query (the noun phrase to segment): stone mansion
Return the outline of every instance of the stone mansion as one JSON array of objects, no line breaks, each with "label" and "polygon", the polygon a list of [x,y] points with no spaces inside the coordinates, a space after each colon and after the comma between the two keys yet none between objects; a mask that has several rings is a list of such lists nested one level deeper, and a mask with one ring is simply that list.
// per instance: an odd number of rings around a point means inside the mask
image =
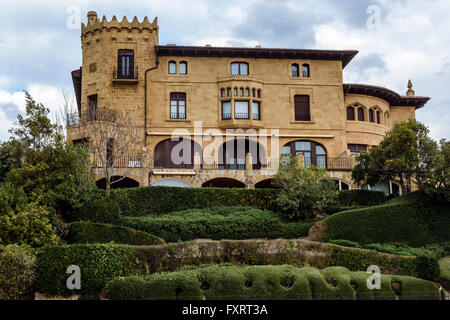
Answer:
[{"label": "stone mansion", "polygon": [[[351,170],[357,153],[379,143],[395,122],[415,117],[415,110],[424,106],[429,98],[415,95],[410,82],[405,96],[379,86],[343,83],[343,70],[359,52],[351,50],[324,50],[265,48],[258,46],[254,48],[201,46],[159,45],[159,30],[156,18],[151,23],[147,17],[140,23],[136,17],[130,22],[125,17],[119,22],[115,16],[109,21],[104,17],[100,20],[95,12],[90,11],[86,25],[81,27],[82,66],[71,73],[78,109],[67,118],[67,138],[77,144],[90,139],[82,128],[92,121],[115,121],[111,114],[121,115],[125,111],[130,118],[139,138],[121,159],[110,165],[114,167],[114,175],[120,176],[127,172],[127,177],[117,184],[123,186],[152,186],[159,185],[205,187],[243,187],[252,188],[269,187],[278,162],[284,155],[299,156],[304,166],[315,165],[326,168],[340,189],[359,188],[351,181]],[[171,155],[179,142],[173,140],[174,132],[183,132],[179,137],[193,147],[182,155],[191,161],[180,163],[174,161]],[[390,183],[364,187],[381,190],[389,194],[401,192],[396,184]],[[104,185],[104,175],[93,160],[93,170],[98,186]],[[211,143],[218,145],[212,153],[209,149]],[[108,151],[115,152],[113,140]]]}]

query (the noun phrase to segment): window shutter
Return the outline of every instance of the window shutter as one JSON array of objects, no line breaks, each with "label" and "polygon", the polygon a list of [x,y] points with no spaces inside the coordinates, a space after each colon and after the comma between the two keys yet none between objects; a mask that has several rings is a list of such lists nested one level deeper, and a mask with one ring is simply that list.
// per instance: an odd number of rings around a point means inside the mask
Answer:
[{"label": "window shutter", "polygon": [[295,120],[298,121],[310,121],[310,100],[309,96],[305,95],[297,95],[294,97],[295,107]]}]

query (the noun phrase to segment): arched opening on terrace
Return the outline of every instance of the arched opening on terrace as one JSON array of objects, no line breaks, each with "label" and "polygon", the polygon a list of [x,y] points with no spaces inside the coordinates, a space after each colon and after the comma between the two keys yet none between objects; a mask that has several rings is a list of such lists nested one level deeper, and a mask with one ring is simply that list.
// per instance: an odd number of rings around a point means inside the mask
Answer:
[{"label": "arched opening on terrace", "polygon": [[170,139],[163,140],[157,144],[154,150],[154,168],[183,168],[188,169],[194,167],[194,156],[197,151],[201,158],[202,152],[201,146],[196,142],[192,140],[185,138],[180,138],[177,142]]},{"label": "arched opening on terrace", "polygon": [[[112,176],[110,181],[114,183],[112,184],[110,189],[139,187],[139,182],[131,178],[127,177],[123,178],[122,176]],[[101,189],[106,189],[106,178],[102,178],[96,181],[96,183],[97,187]],[[116,181],[118,182],[113,182]]]},{"label": "arched opening on terrace", "polygon": [[227,141],[220,146],[218,154],[218,162],[219,160],[218,168],[221,169],[244,170],[245,166],[246,155],[250,153],[252,157],[252,165],[253,169],[260,169],[262,163],[266,163],[266,151],[264,147],[256,141],[248,139],[235,139]]},{"label": "arched opening on terrace", "polygon": [[202,184],[202,187],[210,187],[229,188],[244,188],[245,184],[244,183],[240,181],[235,179],[229,178],[219,177],[221,178],[215,178],[207,181]]},{"label": "arched opening on terrace", "polygon": [[164,178],[157,180],[150,183],[150,186],[161,186],[180,187],[192,187],[192,185],[188,182],[184,180],[180,179],[172,178]]},{"label": "arched opening on terrace", "polygon": [[276,188],[273,184],[272,186],[273,179],[264,179],[266,180],[259,181],[259,182],[255,184],[255,188]]}]

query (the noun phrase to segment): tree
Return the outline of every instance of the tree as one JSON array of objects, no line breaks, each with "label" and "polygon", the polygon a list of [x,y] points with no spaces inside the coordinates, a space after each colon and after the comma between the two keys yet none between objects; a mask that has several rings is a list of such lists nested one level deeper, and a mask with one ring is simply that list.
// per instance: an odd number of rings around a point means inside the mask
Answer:
[{"label": "tree", "polygon": [[13,139],[9,140],[11,141],[7,141],[0,144],[0,185],[5,179],[6,175],[11,169],[20,167],[22,163],[22,159],[24,155],[24,149],[23,145],[20,141]]},{"label": "tree", "polygon": [[43,147],[59,143],[65,139],[62,133],[62,127],[56,124],[52,123],[48,116],[50,111],[40,103],[37,103],[28,92],[25,91],[26,109],[26,118],[19,114],[17,117],[17,121],[14,123],[16,127],[9,130],[15,140],[21,141],[25,147],[30,148],[33,150],[42,150]]},{"label": "tree", "polygon": [[298,158],[294,157],[288,162],[281,162],[277,173],[274,177],[272,185],[280,188],[281,190],[276,200],[279,205],[287,214],[290,219],[302,219],[312,217],[314,209],[321,209],[328,204],[332,203],[336,199],[338,191],[337,191],[334,183],[329,177],[325,169],[314,166],[308,168],[299,166]]},{"label": "tree", "polygon": [[427,127],[414,119],[410,119],[406,121],[395,123],[392,129],[388,131],[379,146],[373,147],[367,152],[363,152],[356,158],[357,162],[352,171],[352,178],[359,184],[366,183],[371,184],[375,184],[381,181],[387,181],[391,180],[399,183],[402,189],[403,195],[411,191],[411,178],[418,172],[419,166],[424,160],[430,152],[430,139],[428,136],[429,131]]},{"label": "tree", "polygon": [[134,166],[135,167],[140,166],[143,159],[143,152],[135,149],[135,146],[140,144],[139,135],[128,114],[118,115],[111,110],[106,109],[102,110],[92,109],[87,116],[81,118],[81,131],[88,140],[87,146],[94,159],[94,166],[100,168],[106,180],[106,195],[110,197],[110,190],[112,185],[126,178]]},{"label": "tree", "polygon": [[450,142],[443,139],[439,142],[439,144],[431,139],[426,139],[420,147],[421,160],[417,168],[416,179],[420,189],[424,190],[427,194],[433,194],[437,193],[444,196],[449,202],[450,198]]}]

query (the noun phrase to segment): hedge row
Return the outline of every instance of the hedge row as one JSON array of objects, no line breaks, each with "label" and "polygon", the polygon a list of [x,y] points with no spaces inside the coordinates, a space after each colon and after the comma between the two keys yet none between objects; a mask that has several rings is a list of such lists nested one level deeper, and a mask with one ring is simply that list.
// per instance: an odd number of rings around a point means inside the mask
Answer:
[{"label": "hedge row", "polygon": [[338,202],[340,206],[367,206],[380,204],[386,201],[386,197],[384,192],[380,191],[360,190],[354,189],[356,190],[343,190],[338,193]]},{"label": "hedge row", "polygon": [[217,240],[224,239],[275,238],[297,238],[306,236],[309,229],[314,223],[283,223],[279,217],[270,211],[264,211],[250,207],[213,207],[202,209],[192,209],[166,214],[156,217],[151,215],[143,217],[123,217],[121,224],[127,227],[144,231],[159,237],[168,242],[187,241],[202,238],[208,238]]},{"label": "hedge row", "polygon": [[121,226],[83,221],[77,221],[79,222],[74,222],[69,225],[69,232],[65,240],[69,243],[107,243],[111,242],[134,245],[146,245],[161,244],[165,242],[162,239],[154,236],[146,232],[141,231]]},{"label": "hedge row", "polygon": [[[147,187],[116,189],[112,191],[112,198],[115,199],[120,207],[122,214],[126,216],[135,216],[158,215],[171,212],[197,208],[204,208],[216,206],[251,206],[263,210],[271,210],[276,211],[279,209],[275,200],[277,198],[279,190],[273,189],[259,189],[223,188],[192,188],[170,187],[157,186],[159,187]],[[362,206],[379,204],[385,201],[386,198],[383,192],[362,190],[351,190],[347,191],[340,191],[338,199],[340,206]]]},{"label": "hedge row", "polygon": [[[435,280],[439,275],[432,266],[437,263],[436,259],[421,260],[415,257],[396,256],[363,249],[351,248],[299,239],[293,240],[282,240],[234,240],[189,242],[149,246],[133,246],[114,244],[82,244],[44,247],[39,250],[37,265],[36,291],[47,294],[68,294],[79,293],[92,294],[103,288],[107,281],[120,276],[141,275],[158,272],[176,270],[186,265],[199,265],[215,263],[227,263],[251,265],[271,265],[288,264],[296,266],[312,266],[320,269],[332,266],[342,266],[353,271],[366,271],[367,267],[374,264],[379,266],[382,274],[397,274]],[[81,290],[67,290],[66,281],[68,277],[67,268],[71,265],[78,265],[81,270]]]},{"label": "hedge row", "polygon": [[450,291],[450,257],[448,257],[440,260],[439,261],[440,269],[441,271],[439,281],[442,285],[447,291]]},{"label": "hedge row", "polygon": [[135,216],[158,215],[171,212],[195,208],[204,208],[216,206],[250,206],[264,210],[272,210],[276,209],[274,199],[276,199],[278,191],[274,189],[255,189],[255,190],[235,188],[193,188],[167,187],[160,186],[156,187],[146,187],[118,189],[112,191],[112,198],[117,201],[122,211],[122,215],[129,216]]},{"label": "hedge row", "polygon": [[342,239],[353,241],[363,245],[377,243],[385,243],[402,242],[414,247],[420,247],[429,244],[450,241],[450,203],[428,201],[424,195],[417,194],[376,206],[366,208],[340,212],[328,217],[320,222],[310,230],[310,236],[317,240],[322,239],[326,241]]},{"label": "hedge row", "polygon": [[439,300],[440,296],[436,284],[429,281],[409,277],[381,275],[381,288],[372,290],[367,288],[367,280],[370,274],[363,272],[352,272],[345,268],[339,267],[332,267],[320,271],[309,267],[299,269],[288,265],[280,266],[255,266],[243,268],[232,266],[212,266],[167,273],[159,273],[144,277],[137,276],[112,279],[106,286],[106,293],[112,300],[155,300],[159,299],[208,300],[232,300],[297,299],[344,299],[348,300],[359,299],[417,299],[430,299]]}]

